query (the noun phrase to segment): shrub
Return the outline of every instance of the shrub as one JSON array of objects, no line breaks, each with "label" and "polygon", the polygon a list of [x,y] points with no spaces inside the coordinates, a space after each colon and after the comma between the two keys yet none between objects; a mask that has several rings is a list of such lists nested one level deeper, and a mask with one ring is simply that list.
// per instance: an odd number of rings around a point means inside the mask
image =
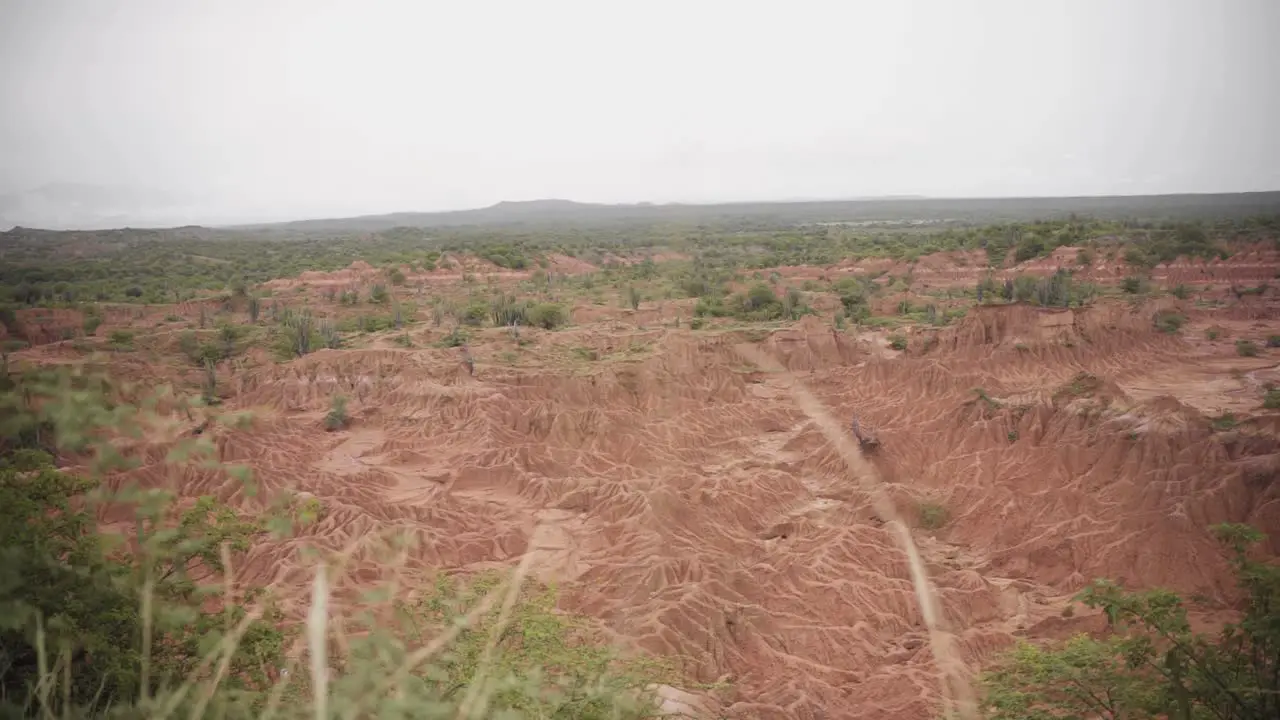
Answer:
[{"label": "shrub", "polygon": [[1267,390],[1264,396],[1263,405],[1264,409],[1275,410],[1280,409],[1280,389],[1271,388]]},{"label": "shrub", "polygon": [[331,408],[325,418],[324,424],[327,431],[334,431],[347,427],[349,420],[346,409],[347,405],[347,401],[345,397],[341,395],[335,395],[331,402]]},{"label": "shrub", "polygon": [[921,527],[930,530],[937,530],[944,526],[949,520],[949,515],[946,509],[943,505],[933,502],[922,502],[919,507],[919,520]]},{"label": "shrub", "polygon": [[400,268],[393,268],[388,274],[388,279],[393,285],[400,286],[406,282],[406,277]]},{"label": "shrub", "polygon": [[455,328],[441,339],[440,346],[448,348],[463,346],[468,340],[468,335],[459,328]]},{"label": "shrub", "polygon": [[1280,567],[1248,557],[1248,546],[1263,540],[1262,534],[1246,525],[1218,525],[1210,529],[1232,552],[1231,564],[1245,600],[1239,604],[1241,619],[1210,634],[1197,633],[1188,618],[1189,604],[1168,589],[1129,593],[1110,580],[1095,580],[1072,600],[1101,611],[1115,632],[1098,639],[1084,632],[1060,644],[1044,645],[1024,641],[988,667],[983,676],[982,716],[991,720],[1022,720],[1026,718],[1219,718],[1223,720],[1245,720],[1276,716],[1276,699],[1280,692],[1280,676],[1275,672],[1277,640],[1276,607],[1280,606]]},{"label": "shrub", "polygon": [[1240,339],[1235,344],[1238,355],[1245,357],[1253,357],[1259,355],[1259,348],[1252,340]]},{"label": "shrub", "polygon": [[1138,294],[1144,291],[1145,285],[1145,281],[1142,277],[1136,276],[1127,276],[1122,280],[1121,287],[1124,292],[1130,294]]},{"label": "shrub", "polygon": [[1266,342],[1267,347],[1272,348],[1280,347],[1280,335],[1269,335]]},{"label": "shrub", "polygon": [[568,314],[564,306],[553,303],[540,303],[530,307],[527,313],[527,319],[529,324],[549,330],[553,330],[568,323]]},{"label": "shrub", "polygon": [[490,304],[490,319],[495,327],[501,327],[530,324],[527,315],[529,308],[529,303],[517,301],[514,295],[502,294],[495,297]]},{"label": "shrub", "polygon": [[469,326],[476,327],[481,326],[489,315],[489,306],[482,301],[478,300],[472,302],[463,310],[459,319],[461,323]]},{"label": "shrub", "polygon": [[134,333],[126,330],[115,330],[110,333],[109,337],[109,341],[112,345],[123,348],[130,347],[134,340]]},{"label": "shrub", "polygon": [[905,351],[908,346],[908,339],[904,336],[900,334],[895,334],[888,337],[889,346],[893,349],[899,351]]},{"label": "shrub", "polygon": [[389,295],[385,285],[378,283],[372,286],[369,299],[371,303],[380,304],[387,302],[389,298]]},{"label": "shrub", "polygon": [[1220,333],[1220,329],[1214,327],[1206,329],[1205,334],[1207,339],[1211,341],[1215,341],[1219,337]]},{"label": "shrub", "polygon": [[638,310],[642,300],[641,292],[634,285],[629,285],[626,290],[626,298],[628,306],[634,311]]},{"label": "shrub", "polygon": [[1179,284],[1172,289],[1171,292],[1176,298],[1186,300],[1190,295],[1190,288],[1184,284]]},{"label": "shrub", "polygon": [[97,315],[86,315],[83,320],[82,327],[85,335],[90,336],[94,335],[103,321],[101,317]]},{"label": "shrub", "polygon": [[248,313],[251,323],[257,323],[259,319],[261,308],[261,302],[259,298],[255,296],[249,298],[248,303]]},{"label": "shrub", "polygon": [[1155,328],[1161,332],[1172,334],[1178,332],[1186,320],[1185,316],[1174,311],[1165,310],[1155,313],[1153,320]]}]

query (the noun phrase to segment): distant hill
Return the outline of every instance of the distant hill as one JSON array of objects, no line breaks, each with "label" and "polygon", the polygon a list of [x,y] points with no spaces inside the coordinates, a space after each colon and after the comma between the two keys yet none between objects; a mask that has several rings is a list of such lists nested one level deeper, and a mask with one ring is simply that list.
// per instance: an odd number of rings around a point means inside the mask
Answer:
[{"label": "distant hill", "polygon": [[1153,219],[1231,218],[1280,213],[1280,192],[1255,192],[1251,193],[1039,198],[926,198],[904,197],[845,200],[700,204],[593,204],[561,199],[506,201],[484,208],[443,212],[410,212],[239,226],[235,229],[275,229],[308,232],[373,232],[399,227],[445,227],[499,225],[609,224],[632,221],[661,222],[722,222],[735,219],[759,222],[794,223],[814,222],[935,221],[984,222],[1025,221],[1077,215],[1112,219]]}]

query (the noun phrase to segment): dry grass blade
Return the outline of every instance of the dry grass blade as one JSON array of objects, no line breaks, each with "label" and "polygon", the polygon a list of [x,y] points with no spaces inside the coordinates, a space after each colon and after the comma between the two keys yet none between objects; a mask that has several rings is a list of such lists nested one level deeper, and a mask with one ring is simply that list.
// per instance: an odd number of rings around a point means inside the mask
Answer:
[{"label": "dry grass blade", "polygon": [[940,688],[947,717],[958,716],[964,720],[978,720],[975,697],[969,679],[970,673],[954,644],[954,636],[944,628],[936,594],[907,525],[899,517],[894,505],[884,493],[875,469],[863,456],[858,446],[846,433],[844,428],[806,388],[777,361],[750,345],[735,345],[735,350],[746,360],[767,371],[786,378],[788,387],[797,406],[827,438],[870,497],[876,511],[892,529],[899,548],[908,558],[912,581],[924,620],[929,630],[931,650],[940,671]]},{"label": "dry grass blade", "polygon": [[328,681],[328,661],[326,636],[329,590],[325,564],[318,565],[314,581],[307,621],[308,649],[313,690],[315,718],[321,720],[327,717]]},{"label": "dry grass blade", "polygon": [[[492,628],[464,698],[458,709],[458,718],[466,718],[483,712],[484,706],[476,707],[476,703],[483,700],[481,694],[485,686],[486,676],[496,646],[510,620],[510,616],[518,598],[534,554],[527,551],[512,578],[505,589],[503,603],[498,620]],[[540,534],[546,531],[544,526],[538,526],[534,532],[528,547],[538,547]]]}]

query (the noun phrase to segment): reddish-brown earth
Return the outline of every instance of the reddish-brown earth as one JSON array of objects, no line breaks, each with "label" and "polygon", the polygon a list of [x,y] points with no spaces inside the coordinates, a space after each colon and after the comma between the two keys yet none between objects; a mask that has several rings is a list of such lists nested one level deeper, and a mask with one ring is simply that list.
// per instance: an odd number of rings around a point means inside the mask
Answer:
[{"label": "reddish-brown earth", "polygon": [[[563,608],[592,617],[623,647],[676,658],[688,684],[721,683],[719,689],[695,692],[709,713],[732,718],[932,718],[940,700],[940,654],[952,653],[970,674],[1017,638],[1056,638],[1100,628],[1097,617],[1069,600],[1088,580],[1105,576],[1135,587],[1165,586],[1224,606],[1233,598],[1229,571],[1206,529],[1213,522],[1248,522],[1271,534],[1271,552],[1280,552],[1280,414],[1261,409],[1264,382],[1280,378],[1280,356],[1264,342],[1280,328],[1270,290],[1216,308],[1168,297],[1141,303],[1107,298],[1086,309],[1047,310],[1021,305],[978,307],[947,329],[909,330],[905,354],[888,349],[883,332],[836,332],[828,319],[810,317],[784,328],[688,330],[688,303],[644,304],[639,312],[581,304],[571,327],[557,332],[522,329],[523,346],[496,328],[473,337],[474,377],[465,372],[458,351],[431,346],[446,330],[420,321],[408,330],[415,347],[404,349],[377,338],[366,347],[320,351],[282,365],[263,359],[224,376],[224,410],[252,412],[248,428],[209,430],[221,460],[253,466],[261,490],[257,498],[215,471],[187,468],[177,483],[184,495],[212,494],[250,509],[279,489],[305,493],[324,504],[324,519],[297,538],[261,544],[238,563],[238,582],[296,593],[308,582],[296,553],[305,544],[337,549],[380,531],[400,528],[419,540],[406,565],[410,576],[508,566],[529,552],[535,577],[561,586]],[[1276,274],[1277,257],[1260,252],[1220,263],[1175,263],[1155,275],[1202,284],[1255,284]],[[915,268],[915,286],[977,281],[986,261],[970,255],[963,266],[930,260]],[[831,422],[843,430],[854,413],[878,431],[882,447],[865,458],[831,441]],[[173,480],[161,461],[169,440],[156,436],[134,452],[149,461],[132,476],[157,484]],[[779,268],[784,278],[898,270],[869,263],[827,269]],[[350,427],[324,433],[321,422],[335,394],[349,397]],[[1181,335],[1157,332],[1151,315],[1164,307],[1190,317]],[[124,375],[181,378],[176,362],[156,367],[117,360]],[[343,274],[302,278],[310,286],[367,282],[373,269],[354,267]],[[949,520],[938,531],[919,527],[924,502],[944,507]],[[68,354],[63,343],[33,348],[25,357],[49,360]],[[357,559],[354,576],[373,579],[383,571],[372,556]],[[1233,342],[1243,336],[1264,347],[1260,357],[1238,357]],[[1231,411],[1239,424],[1216,432],[1209,418]],[[922,591],[908,560],[917,552],[929,582]],[[429,278],[435,291],[456,279],[443,269]],[[938,603],[932,639],[922,601]],[[1100,279],[1123,276],[1100,264],[1090,270]],[[1052,273],[1054,260],[1024,268]],[[1213,342],[1203,332],[1213,325],[1224,330]]]}]

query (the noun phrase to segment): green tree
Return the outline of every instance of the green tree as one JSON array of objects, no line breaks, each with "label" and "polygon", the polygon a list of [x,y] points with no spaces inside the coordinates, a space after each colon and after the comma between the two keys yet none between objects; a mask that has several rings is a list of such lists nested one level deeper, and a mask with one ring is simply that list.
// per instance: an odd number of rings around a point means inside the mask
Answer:
[{"label": "green tree", "polygon": [[1090,585],[1077,598],[1089,607],[1103,610],[1114,633],[1103,641],[1080,635],[1061,646],[1041,648],[1024,643],[986,673],[984,705],[991,720],[1070,718],[1145,718],[1251,720],[1280,717],[1280,566],[1250,558],[1249,548],[1264,538],[1257,530],[1244,525],[1226,524],[1213,527],[1213,532],[1231,552],[1233,567],[1245,600],[1240,619],[1211,636],[1192,631],[1184,601],[1169,590],[1128,593],[1110,581],[1100,580]]}]

